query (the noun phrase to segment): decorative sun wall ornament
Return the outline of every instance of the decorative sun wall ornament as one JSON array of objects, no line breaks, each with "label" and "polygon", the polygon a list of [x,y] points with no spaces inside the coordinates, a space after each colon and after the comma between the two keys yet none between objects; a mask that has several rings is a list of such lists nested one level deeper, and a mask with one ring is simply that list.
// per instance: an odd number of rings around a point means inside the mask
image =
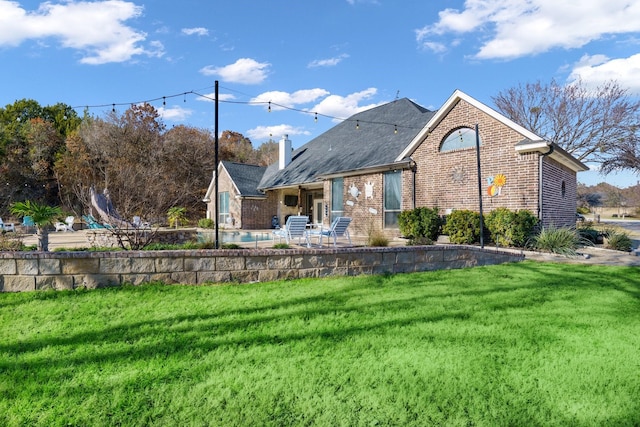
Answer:
[{"label": "decorative sun wall ornament", "polygon": [[361,194],[361,193],[357,187],[352,183],[350,187],[349,188],[349,194],[357,200],[359,195]]},{"label": "decorative sun wall ornament", "polygon": [[373,199],[373,190],[374,184],[369,181],[370,182],[365,183],[365,198],[368,199]]},{"label": "decorative sun wall ornament", "polygon": [[451,176],[452,181],[459,184],[464,182],[466,179],[466,175],[465,171],[463,167],[456,167],[452,169]]},{"label": "decorative sun wall ornament", "polygon": [[499,174],[494,177],[487,177],[487,181],[489,185],[487,191],[487,192],[490,197],[501,196],[502,187],[506,184],[506,176],[503,174]]}]

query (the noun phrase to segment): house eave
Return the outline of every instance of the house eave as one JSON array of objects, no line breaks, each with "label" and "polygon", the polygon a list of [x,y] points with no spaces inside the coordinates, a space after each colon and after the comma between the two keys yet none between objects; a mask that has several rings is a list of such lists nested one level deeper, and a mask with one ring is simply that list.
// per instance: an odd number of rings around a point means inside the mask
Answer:
[{"label": "house eave", "polygon": [[344,177],[370,174],[390,171],[400,169],[406,169],[410,167],[413,162],[411,158],[403,159],[403,160],[381,165],[379,165],[363,168],[348,170],[334,172],[334,173],[318,175],[318,177],[324,180],[340,177]]},{"label": "house eave", "polygon": [[539,153],[543,155],[548,155],[548,157],[567,167],[575,172],[580,172],[590,170],[587,166],[575,158],[563,149],[557,145],[543,140],[539,140],[537,141],[533,141],[516,144],[515,148],[516,152],[520,154]]}]

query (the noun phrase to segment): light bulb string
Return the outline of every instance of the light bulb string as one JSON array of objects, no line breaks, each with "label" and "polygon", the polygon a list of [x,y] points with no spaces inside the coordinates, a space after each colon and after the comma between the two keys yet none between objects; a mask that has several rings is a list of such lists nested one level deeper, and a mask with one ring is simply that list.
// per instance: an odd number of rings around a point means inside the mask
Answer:
[{"label": "light bulb string", "polygon": [[[318,116],[332,120],[344,122],[356,122],[357,129],[361,123],[367,124],[393,126],[396,134],[400,128],[409,129],[421,129],[421,127],[378,121],[363,120],[360,118],[344,118],[330,115],[319,112],[296,108],[271,101],[236,101],[232,100],[218,99],[220,103],[243,105],[266,105],[270,113],[273,107],[281,109],[315,116],[313,121],[317,122]],[[94,108],[102,108],[111,107],[113,113],[117,106],[128,106],[144,104],[150,104],[161,100],[164,108],[166,105],[166,100],[181,97],[186,101],[187,95],[194,95],[211,101],[215,101],[214,97],[200,93],[201,89],[196,90],[192,90],[170,95],[166,95],[139,101],[131,102],[121,102],[73,106],[72,109],[78,109],[83,108],[87,109]],[[241,92],[226,88],[226,90],[230,90],[241,94]],[[246,94],[242,93],[243,95],[250,96]]]}]

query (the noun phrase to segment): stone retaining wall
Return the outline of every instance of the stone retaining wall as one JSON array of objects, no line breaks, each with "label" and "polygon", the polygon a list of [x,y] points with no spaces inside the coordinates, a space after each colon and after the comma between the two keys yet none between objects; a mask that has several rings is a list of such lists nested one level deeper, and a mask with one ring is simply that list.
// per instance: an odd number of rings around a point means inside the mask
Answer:
[{"label": "stone retaining wall", "polygon": [[490,249],[482,249],[470,246],[437,245],[413,247],[315,249],[271,249],[148,251],[81,252],[0,252],[0,291],[12,292],[55,289],[96,288],[130,283],[135,285],[151,281],[161,281],[166,283],[199,284],[232,282],[241,283],[287,279],[370,274],[399,273],[460,268],[520,261],[524,259],[523,255]]}]

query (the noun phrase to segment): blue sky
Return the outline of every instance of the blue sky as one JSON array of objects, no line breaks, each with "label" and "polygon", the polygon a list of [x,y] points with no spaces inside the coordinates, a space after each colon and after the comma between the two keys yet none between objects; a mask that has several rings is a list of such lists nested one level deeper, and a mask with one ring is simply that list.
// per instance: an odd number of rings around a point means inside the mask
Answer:
[{"label": "blue sky", "polygon": [[[621,0],[558,1],[554,0],[438,0],[329,0],[322,2],[236,0],[232,1],[170,0],[48,1],[0,0],[0,106],[25,98],[37,100],[42,106],[62,102],[99,116],[114,107],[122,113],[130,103],[153,100],[167,126],[182,124],[213,129],[213,89],[215,80],[220,81],[219,129],[238,131],[251,139],[255,146],[288,133],[296,148],[338,123],[333,118],[346,118],[357,112],[404,96],[430,109],[438,109],[457,88],[491,107],[491,97],[510,87],[538,80],[568,83],[578,78],[593,86],[614,78],[634,96],[640,96],[640,2]],[[630,173],[602,176],[592,171],[579,174],[579,181],[589,185],[604,181],[623,187],[635,185],[640,177]],[[300,111],[320,112],[318,120]],[[274,103],[270,112],[263,101]],[[280,109],[274,104],[285,105],[292,109]]]}]

